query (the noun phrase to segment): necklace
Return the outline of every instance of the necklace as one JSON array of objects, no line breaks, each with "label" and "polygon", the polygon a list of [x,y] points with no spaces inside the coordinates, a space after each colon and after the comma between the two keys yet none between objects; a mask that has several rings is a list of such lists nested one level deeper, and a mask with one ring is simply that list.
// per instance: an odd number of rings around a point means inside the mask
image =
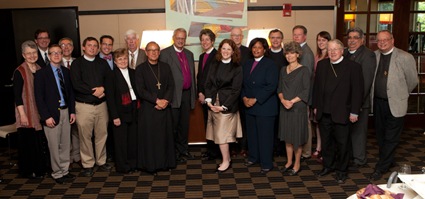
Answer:
[{"label": "necklace", "polygon": [[292,68],[291,70],[291,65],[289,65],[288,69],[288,73],[291,73],[292,72],[301,66],[300,64],[295,65],[297,66],[292,67]]},{"label": "necklace", "polygon": [[151,71],[156,79],[157,80],[157,84],[156,85],[159,91],[161,89],[160,76],[160,66],[158,62],[158,75],[157,77],[153,70],[151,65],[150,64],[148,60],[149,69],[150,67]]},{"label": "necklace", "polygon": [[336,78],[337,76],[336,72],[332,63],[330,63],[332,69],[335,76]]}]

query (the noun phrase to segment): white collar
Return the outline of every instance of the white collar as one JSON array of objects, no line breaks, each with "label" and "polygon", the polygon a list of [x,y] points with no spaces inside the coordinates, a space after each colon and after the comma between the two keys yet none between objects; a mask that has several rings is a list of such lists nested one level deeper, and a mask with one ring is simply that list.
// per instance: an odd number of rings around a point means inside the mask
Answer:
[{"label": "white collar", "polygon": [[381,52],[383,55],[387,55],[393,52],[394,48],[394,46],[391,50],[385,53]]},{"label": "white collar", "polygon": [[230,58],[226,60],[221,60],[223,64],[224,62],[226,64],[231,62],[231,58]]},{"label": "white collar", "polygon": [[179,52],[179,53],[183,51],[184,48],[181,49],[183,50],[179,50],[174,44],[173,46],[175,50],[175,51]]},{"label": "white collar", "polygon": [[209,54],[213,51],[214,47],[212,46],[208,51],[207,49],[206,54]]},{"label": "white collar", "polygon": [[94,61],[95,59],[95,57],[91,58],[85,55],[83,57],[88,61]]},{"label": "white collar", "polygon": [[302,48],[307,42],[306,41],[302,43],[300,45]]},{"label": "white collar", "polygon": [[262,60],[261,59],[265,56],[262,56],[258,58],[254,58],[254,60],[258,62]]},{"label": "white collar", "polygon": [[270,48],[271,52],[276,53],[278,53],[282,51],[282,48],[281,48],[277,50],[272,49],[274,48]]},{"label": "white collar", "polygon": [[342,55],[341,58],[340,57],[337,61],[333,62],[331,60],[331,64],[339,64],[344,58]]}]

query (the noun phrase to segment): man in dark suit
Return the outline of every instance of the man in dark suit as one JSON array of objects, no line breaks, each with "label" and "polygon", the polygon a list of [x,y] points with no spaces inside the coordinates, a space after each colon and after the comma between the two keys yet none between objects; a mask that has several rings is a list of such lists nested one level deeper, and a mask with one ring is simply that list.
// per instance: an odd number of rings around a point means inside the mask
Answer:
[{"label": "man in dark suit", "polygon": [[135,30],[129,29],[125,34],[125,40],[127,48],[129,52],[129,68],[135,69],[137,66],[143,63],[148,59],[144,50],[140,49],[139,44],[140,40],[139,36]]},{"label": "man in dark suit", "polygon": [[394,39],[392,33],[387,30],[384,30],[377,33],[377,43],[379,50],[375,51],[377,66],[371,90],[371,97],[373,100],[373,111],[375,119],[376,136],[378,141],[379,149],[379,160],[375,166],[375,170],[368,179],[379,180],[389,169],[394,160],[394,153],[399,142],[401,133],[404,125],[404,117],[407,111],[409,94],[417,86],[418,82],[417,65],[415,60],[412,55],[400,49],[394,47]]},{"label": "man in dark suit", "polygon": [[[314,55],[311,49],[308,45],[306,41],[307,39],[307,30],[305,26],[301,25],[295,25],[292,30],[293,34],[293,41],[299,43],[302,49],[302,54],[300,60],[300,64],[307,67],[310,71],[313,78],[314,70]],[[302,152],[301,161],[303,161],[310,158],[311,157],[312,141],[312,129],[310,120],[308,120],[308,139],[307,143],[303,146]],[[308,103],[311,107],[311,95],[310,94],[310,98]],[[312,90],[313,86],[310,86],[311,90]]]},{"label": "man in dark suit", "polygon": [[329,58],[319,61],[317,66],[313,92],[313,101],[312,106],[317,115],[316,115],[319,125],[322,141],[323,169],[318,173],[318,177],[324,176],[336,169],[336,181],[344,184],[347,177],[347,171],[349,160],[348,146],[350,121],[352,123],[357,122],[360,110],[363,100],[363,78],[360,64],[343,57],[344,46],[339,40],[335,39],[328,42],[328,49]]},{"label": "man in dark suit", "polygon": [[75,113],[75,106],[74,95],[71,83],[69,69],[61,66],[62,58],[62,50],[59,45],[55,44],[49,48],[49,53],[50,61],[49,65],[36,72],[34,83],[35,95],[37,107],[40,115],[40,118],[44,126],[44,130],[48,143],[50,153],[52,173],[51,174],[53,178],[59,184],[64,184],[67,179],[74,179],[75,175],[69,173],[70,157],[69,153],[70,149],[70,124],[74,123],[76,118]]},{"label": "man in dark suit", "polygon": [[[247,141],[246,130],[246,126],[245,111],[244,106],[242,102],[240,102],[239,105],[240,116],[242,125],[243,133],[243,137],[239,139],[240,140],[236,143],[232,143],[231,146],[231,152],[232,156],[236,156],[237,154],[237,148],[241,149],[240,150],[240,154],[245,157],[247,156]],[[251,53],[249,48],[243,45],[242,44],[243,39],[244,37],[242,29],[238,27],[234,27],[231,31],[230,39],[235,42],[239,50],[240,54],[240,59],[239,63],[242,67],[244,65],[246,61],[250,58]]]},{"label": "man in dark suit", "polygon": [[36,45],[37,43],[38,51],[38,58],[36,62],[42,68],[48,65],[49,61],[48,52],[48,47],[50,43],[50,35],[47,29],[37,29],[34,34],[34,38]]},{"label": "man in dark suit", "polygon": [[360,28],[356,27],[357,28],[352,28],[347,31],[348,39],[348,47],[344,51],[344,57],[351,60],[361,64],[364,82],[364,89],[363,102],[362,107],[360,111],[358,121],[350,127],[351,151],[352,158],[354,166],[358,167],[362,167],[366,165],[367,161],[366,147],[367,141],[368,119],[368,115],[370,111],[370,88],[371,88],[374,76],[374,72],[376,68],[376,57],[374,53],[370,49],[363,45],[364,41],[364,33]]},{"label": "man in dark suit", "polygon": [[183,162],[189,159],[194,159],[193,155],[188,152],[188,142],[189,122],[190,110],[195,108],[196,89],[195,80],[195,70],[193,53],[190,51],[184,48],[187,36],[186,30],[182,28],[179,28],[173,31],[173,40],[174,44],[162,50],[160,56],[160,61],[167,63],[171,68],[175,83],[175,90],[172,102],[173,127],[175,134],[176,160],[179,162]]},{"label": "man in dark suit", "polygon": [[[205,83],[207,79],[207,76],[210,70],[212,63],[216,62],[216,55],[217,51],[214,47],[214,44],[216,36],[209,28],[201,30],[199,38],[204,52],[199,56],[199,61],[197,75],[197,85],[198,101],[202,104],[205,128],[206,128],[208,116],[208,107],[205,101]],[[218,148],[216,144],[211,140],[207,140],[207,152],[201,155],[204,159],[208,159],[212,160],[216,158],[218,153]]]}]

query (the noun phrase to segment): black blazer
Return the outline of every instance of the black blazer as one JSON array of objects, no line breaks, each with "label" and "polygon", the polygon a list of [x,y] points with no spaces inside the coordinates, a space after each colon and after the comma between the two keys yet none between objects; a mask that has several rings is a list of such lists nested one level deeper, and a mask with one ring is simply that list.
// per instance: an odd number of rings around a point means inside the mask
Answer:
[{"label": "black blazer", "polygon": [[205,96],[205,83],[207,79],[208,72],[210,71],[211,65],[214,62],[216,62],[215,55],[216,57],[217,50],[214,48],[209,55],[205,63],[205,65],[203,69],[201,68],[203,67],[202,64],[206,53],[205,52],[200,55],[199,58],[198,66],[197,81],[197,93],[203,93]]},{"label": "black blazer", "polygon": [[[40,115],[41,123],[45,124],[46,120],[51,117],[55,120],[56,124],[59,124],[60,112],[60,95],[54,73],[53,69],[49,65],[37,71],[35,75],[34,84],[34,89],[37,107]],[[62,73],[64,78],[65,88],[66,101],[68,108],[69,114],[75,113],[75,98],[70,77],[70,72],[68,68],[61,66]]]},{"label": "black blazer", "polygon": [[262,116],[276,116],[278,113],[278,106],[277,89],[279,72],[276,65],[274,61],[264,56],[257,65],[255,69],[250,73],[252,66],[254,62],[254,59],[250,59],[244,64],[243,69],[243,86],[241,94],[241,98],[245,97],[250,98],[256,98],[257,100],[256,104],[249,108],[245,108],[245,112],[248,114]]},{"label": "black blazer", "polygon": [[326,80],[330,75],[334,75],[329,58],[318,61],[313,91],[313,102],[312,106],[317,109],[317,120],[320,120],[323,114],[323,110],[325,102],[324,100],[325,86],[333,86],[332,91],[333,89],[330,105],[332,118],[333,122],[341,124],[347,124],[351,112],[358,115],[363,101],[363,78],[361,66],[357,63],[346,58],[345,58],[338,64],[345,69],[340,71],[337,78],[337,84],[333,85],[327,85]]},{"label": "black blazer", "polygon": [[[107,72],[107,77],[105,83],[105,90],[107,105],[108,105],[109,119],[112,121],[118,118],[123,122],[131,122],[133,117],[133,112],[132,101],[129,88],[127,83],[121,71],[118,67],[114,65],[114,70]],[[135,85],[135,69],[128,68],[130,80],[134,93],[136,94]]]},{"label": "black blazer", "polygon": [[247,47],[242,45],[239,47],[240,53],[240,62],[239,62],[242,67],[245,63],[246,62],[251,58],[252,58],[251,50]]},{"label": "black blazer", "polygon": [[43,68],[46,67],[46,64],[43,58],[39,49],[37,47],[38,57],[38,58],[36,62],[39,66]]},{"label": "black blazer", "polygon": [[239,98],[243,80],[242,67],[237,63],[233,63],[225,64],[221,62],[214,62],[211,66],[210,71],[207,78],[205,86],[205,98],[212,98],[212,104],[216,103],[216,97],[218,93],[220,104],[228,108],[228,110],[222,113],[234,113],[238,111],[239,103]]}]

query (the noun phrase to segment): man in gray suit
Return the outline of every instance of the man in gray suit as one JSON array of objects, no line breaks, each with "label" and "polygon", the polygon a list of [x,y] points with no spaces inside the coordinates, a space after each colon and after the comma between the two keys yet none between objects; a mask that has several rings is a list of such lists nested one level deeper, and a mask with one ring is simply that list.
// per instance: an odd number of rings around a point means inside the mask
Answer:
[{"label": "man in gray suit", "polygon": [[418,77],[415,60],[412,55],[400,49],[394,47],[394,39],[392,33],[387,30],[383,30],[377,33],[377,45],[379,50],[375,51],[377,63],[377,67],[373,84],[371,90],[371,97],[373,100],[373,110],[375,118],[375,123],[376,135],[379,147],[379,160],[375,166],[375,170],[368,179],[378,180],[388,171],[394,160],[394,152],[400,140],[400,136],[404,125],[404,117],[407,113],[409,93],[415,88],[418,83]]},{"label": "man in gray suit", "polygon": [[195,74],[194,57],[192,52],[184,48],[187,36],[186,30],[182,28],[174,29],[173,40],[174,44],[162,50],[160,56],[159,60],[170,65],[175,83],[175,90],[172,102],[172,108],[173,124],[176,153],[176,160],[179,162],[183,162],[189,159],[195,159],[188,151],[188,142],[189,120],[190,112],[195,106],[196,89]]},{"label": "man in gray suit", "polygon": [[348,48],[344,50],[344,57],[361,64],[363,76],[364,84],[363,102],[362,107],[359,113],[358,121],[350,127],[351,151],[353,163],[355,167],[363,167],[367,162],[366,147],[367,141],[368,119],[368,115],[370,111],[370,88],[371,88],[376,68],[376,58],[375,53],[364,45],[364,34],[361,28],[356,27],[350,29],[347,31],[348,39]]},{"label": "man in gray suit", "polygon": [[144,50],[140,49],[139,44],[140,40],[139,36],[135,30],[130,29],[126,31],[125,36],[125,40],[126,44],[129,54],[129,67],[133,69],[134,69],[139,65],[143,63],[148,59]]},{"label": "man in gray suit", "polygon": [[[311,49],[308,45],[306,41],[307,39],[307,30],[305,26],[301,25],[295,25],[292,30],[293,34],[293,41],[299,43],[302,49],[302,55],[300,60],[300,64],[307,67],[311,72],[313,78],[313,71],[315,62],[314,61],[314,55]],[[303,146],[302,152],[301,161],[303,161],[310,158],[311,157],[312,141],[312,129],[311,124],[309,119],[308,122],[308,139],[307,143]],[[309,105],[311,106],[312,102],[311,97],[312,99],[312,95],[310,93]],[[312,94],[312,90],[313,86],[311,86],[311,92]]]}]

